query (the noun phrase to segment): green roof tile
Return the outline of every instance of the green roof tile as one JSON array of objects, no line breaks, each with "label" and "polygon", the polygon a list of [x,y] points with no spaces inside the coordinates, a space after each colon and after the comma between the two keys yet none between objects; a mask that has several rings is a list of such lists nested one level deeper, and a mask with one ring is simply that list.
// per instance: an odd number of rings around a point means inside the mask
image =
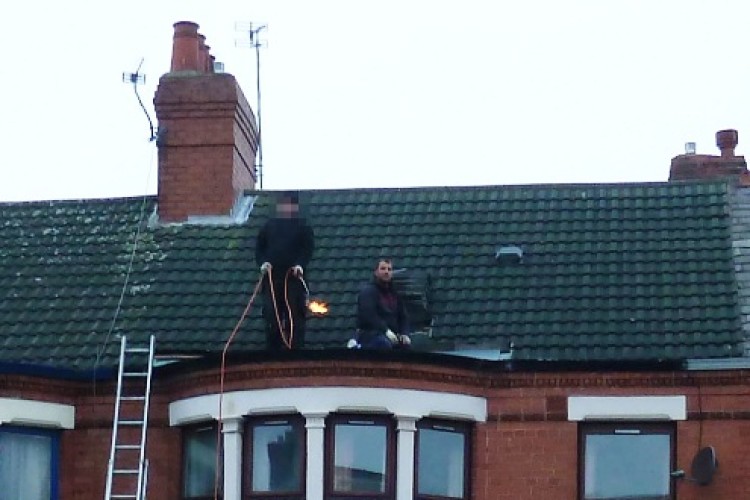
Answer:
[{"label": "green roof tile", "polygon": [[[342,347],[353,331],[356,290],[368,278],[372,257],[384,252],[393,256],[397,267],[405,266],[431,276],[432,339],[439,348],[514,345],[514,356],[521,359],[587,360],[656,359],[733,356],[741,353],[742,339],[730,242],[729,187],[720,181],[640,184],[506,186],[308,191],[302,193],[303,208],[316,232],[316,254],[306,273],[313,293],[331,302],[331,315],[308,320],[308,345],[312,348]],[[258,276],[253,256],[254,235],[273,209],[269,193],[254,193],[259,196],[247,224],[239,226],[147,226],[146,221],[154,209],[155,199],[122,199],[0,204],[0,360],[92,369],[100,352],[100,364],[113,364],[117,347],[114,335],[157,335],[159,351],[220,351],[247,302]],[[249,314],[232,349],[262,349],[262,330],[258,305]],[[521,245],[524,250],[523,264],[498,265],[493,253],[499,244]],[[123,286],[139,221],[140,231],[127,286]],[[122,292],[123,298],[112,336],[107,336]]]}]

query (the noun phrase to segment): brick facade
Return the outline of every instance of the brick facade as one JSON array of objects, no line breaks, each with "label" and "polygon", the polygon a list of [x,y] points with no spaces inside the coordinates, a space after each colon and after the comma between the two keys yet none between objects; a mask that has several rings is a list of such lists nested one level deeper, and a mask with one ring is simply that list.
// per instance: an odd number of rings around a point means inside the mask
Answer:
[{"label": "brick facade", "polygon": [[[574,396],[686,395],[688,420],[676,423],[676,466],[689,472],[691,460],[699,446],[714,445],[720,465],[711,486],[699,486],[682,478],[675,481],[678,500],[741,499],[750,491],[750,466],[745,456],[750,443],[750,414],[748,410],[750,371],[694,372],[567,372],[491,373],[468,368],[354,360],[332,362],[316,361],[283,361],[240,364],[229,367],[225,374],[225,391],[298,386],[335,386],[400,388],[465,394],[487,398],[488,421],[474,425],[471,479],[473,500],[576,499],[578,488],[578,423],[567,421],[567,397]],[[76,429],[61,432],[60,499],[99,499],[103,496],[112,420],[114,388],[111,382],[94,384],[90,381],[59,381],[23,376],[6,375],[0,378],[0,397],[16,397],[76,405]],[[148,441],[149,473],[149,498],[179,499],[181,476],[181,436],[179,428],[169,426],[168,403],[180,399],[219,391],[218,368],[173,370],[155,375]]]}]

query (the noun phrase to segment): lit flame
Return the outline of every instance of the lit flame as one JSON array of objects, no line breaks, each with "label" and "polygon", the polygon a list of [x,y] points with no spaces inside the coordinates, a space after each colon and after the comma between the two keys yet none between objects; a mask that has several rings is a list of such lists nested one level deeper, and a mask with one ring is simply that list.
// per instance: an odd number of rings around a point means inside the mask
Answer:
[{"label": "lit flame", "polygon": [[323,316],[329,313],[329,308],[327,303],[319,300],[311,300],[308,305],[308,308],[314,316]]}]

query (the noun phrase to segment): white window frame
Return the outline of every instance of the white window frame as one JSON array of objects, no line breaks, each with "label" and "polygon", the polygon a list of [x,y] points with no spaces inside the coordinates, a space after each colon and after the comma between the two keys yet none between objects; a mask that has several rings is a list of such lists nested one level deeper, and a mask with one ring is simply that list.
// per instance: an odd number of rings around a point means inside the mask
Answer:
[{"label": "white window frame", "polygon": [[[227,392],[221,397],[222,405],[221,417],[224,440],[224,500],[240,500],[242,493],[242,420],[248,415],[301,413],[305,419],[307,432],[306,493],[308,500],[323,500],[324,484],[324,443],[325,419],[329,413],[372,413],[393,415],[397,422],[397,469],[396,500],[409,500],[413,499],[414,473],[414,441],[417,421],[424,417],[475,422],[487,422],[487,403],[485,398],[454,393],[401,389],[334,386],[336,387],[299,387]],[[169,405],[170,426],[178,426],[209,420],[219,420],[219,393],[177,400]]]},{"label": "white window frame", "polygon": [[[35,433],[34,429],[44,430],[55,429],[75,429],[75,406],[28,399],[1,397],[0,402],[0,426],[11,426],[17,429],[30,429],[24,432]],[[52,481],[57,484],[52,485],[53,498],[59,498],[59,483],[60,477],[58,472],[52,471]],[[52,466],[58,467],[60,436],[53,436],[54,446],[58,457],[54,459]]]},{"label": "white window frame", "polygon": [[687,420],[687,410],[686,395],[677,396],[568,396],[568,421],[574,421],[595,420],[599,421],[622,420],[635,420],[646,421],[650,420],[663,421]]},{"label": "white window frame", "polygon": [[[683,421],[687,419],[687,399],[685,395],[667,396],[568,396],[568,420],[573,421],[605,424],[623,422],[638,422],[642,423]],[[578,483],[583,484],[586,478],[581,478]],[[578,497],[584,496],[582,490]],[[676,433],[671,437],[676,440]],[[673,449],[676,443],[671,443]],[[583,459],[579,454],[578,460]]]},{"label": "white window frame", "polygon": [[70,405],[25,399],[11,398],[0,398],[0,425],[11,425],[31,427],[66,429],[74,429],[75,421],[75,407]]}]

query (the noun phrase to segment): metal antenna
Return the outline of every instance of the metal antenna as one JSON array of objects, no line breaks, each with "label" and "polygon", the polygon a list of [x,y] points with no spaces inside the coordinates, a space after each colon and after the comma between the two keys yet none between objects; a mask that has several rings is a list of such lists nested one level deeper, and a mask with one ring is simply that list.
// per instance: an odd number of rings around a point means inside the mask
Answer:
[{"label": "metal antenna", "polygon": [[155,141],[156,137],[152,120],[144,105],[138,92],[138,84],[145,84],[145,76],[139,72],[145,59],[142,58],[135,72],[133,73],[122,73],[122,78],[123,82],[133,84],[134,91],[140,106],[147,118],[150,130],[150,135],[149,142]]},{"label": "metal antenna", "polygon": [[262,140],[261,92],[260,77],[260,48],[266,44],[260,40],[259,35],[262,30],[267,29],[267,25],[263,24],[255,27],[252,22],[249,23],[236,23],[236,31],[246,31],[248,35],[247,42],[243,40],[236,43],[239,46],[248,46],[255,49],[256,61],[256,103],[257,125],[257,145],[256,164],[255,169],[258,177],[260,190],[263,190],[263,163]]}]

